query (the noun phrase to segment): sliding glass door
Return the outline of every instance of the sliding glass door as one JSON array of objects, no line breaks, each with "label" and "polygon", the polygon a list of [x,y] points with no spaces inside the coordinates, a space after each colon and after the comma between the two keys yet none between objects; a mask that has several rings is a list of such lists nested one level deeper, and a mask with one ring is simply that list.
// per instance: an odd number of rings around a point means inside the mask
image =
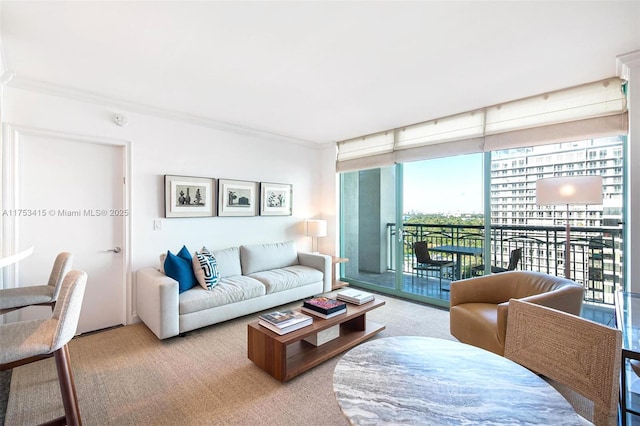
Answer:
[{"label": "sliding glass door", "polygon": [[481,262],[484,241],[483,188],[483,153],[456,156],[405,163],[403,167],[402,215],[402,230],[405,259],[403,266],[403,293],[439,304],[444,300],[448,306],[450,282],[470,277]]},{"label": "sliding glass door", "polygon": [[[450,281],[470,276],[473,267],[478,265],[483,246],[483,194],[482,153],[409,163],[376,169],[341,174],[342,256],[351,259],[344,266],[343,277],[356,285],[448,307]],[[425,244],[433,260],[443,261],[449,265],[440,268],[418,258],[414,249],[416,243]]]}]

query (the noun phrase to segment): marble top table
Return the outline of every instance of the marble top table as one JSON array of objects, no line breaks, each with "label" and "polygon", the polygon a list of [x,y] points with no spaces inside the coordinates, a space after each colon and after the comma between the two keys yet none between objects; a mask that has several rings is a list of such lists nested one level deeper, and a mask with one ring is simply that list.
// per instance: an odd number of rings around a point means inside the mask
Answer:
[{"label": "marble top table", "polygon": [[333,379],[333,387],[341,409],[353,425],[407,424],[412,425],[474,425],[478,424],[505,425],[525,424],[530,425],[582,425],[586,423],[553,387],[533,373],[516,363],[490,352],[460,342],[424,337],[400,336],[378,339],[364,343],[346,353],[336,366]]}]

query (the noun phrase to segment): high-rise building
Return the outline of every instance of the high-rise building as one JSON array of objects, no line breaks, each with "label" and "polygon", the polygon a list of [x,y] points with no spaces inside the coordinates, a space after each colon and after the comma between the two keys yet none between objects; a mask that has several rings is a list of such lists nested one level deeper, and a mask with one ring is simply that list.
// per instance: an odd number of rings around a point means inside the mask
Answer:
[{"label": "high-rise building", "polygon": [[[587,298],[612,304],[613,291],[622,285],[623,248],[622,217],[623,209],[623,161],[624,137],[603,138],[493,152],[491,164],[491,222],[494,232],[510,232],[493,241],[517,240],[528,249],[525,269],[551,270],[564,262],[564,238],[561,230],[568,219],[571,226],[572,266],[572,279],[584,284],[587,291]],[[536,181],[543,178],[572,175],[600,175],[603,179],[603,205],[570,205],[567,219],[567,206],[536,206]],[[493,249],[505,251],[511,247],[497,246]]]}]

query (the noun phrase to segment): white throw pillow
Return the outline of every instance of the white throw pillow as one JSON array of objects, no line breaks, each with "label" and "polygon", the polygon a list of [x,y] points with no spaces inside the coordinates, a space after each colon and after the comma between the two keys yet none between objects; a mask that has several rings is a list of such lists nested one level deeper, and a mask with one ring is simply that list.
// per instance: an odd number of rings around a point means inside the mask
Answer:
[{"label": "white throw pillow", "polygon": [[200,252],[196,251],[192,259],[194,273],[198,282],[204,289],[209,290],[213,289],[219,282],[220,276],[215,256],[205,247],[203,247]]}]

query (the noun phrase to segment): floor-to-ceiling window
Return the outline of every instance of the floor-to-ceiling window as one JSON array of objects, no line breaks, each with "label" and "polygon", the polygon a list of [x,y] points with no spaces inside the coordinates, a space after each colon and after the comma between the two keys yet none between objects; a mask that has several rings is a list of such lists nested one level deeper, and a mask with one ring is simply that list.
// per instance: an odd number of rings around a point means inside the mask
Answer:
[{"label": "floor-to-ceiling window", "polygon": [[[342,274],[347,280],[370,288],[441,305],[448,305],[450,281],[485,274],[493,268],[508,269],[512,252],[520,252],[514,269],[564,275],[565,226],[567,218],[565,206],[537,206],[536,201],[536,180],[549,177],[580,175],[599,175],[603,177],[603,205],[572,205],[568,216],[573,230],[570,243],[572,279],[585,286],[585,301],[606,305],[613,304],[613,291],[624,288],[623,196],[624,192],[624,137],[610,137],[570,142],[411,162],[383,168],[342,173],[342,255],[350,259]],[[421,266],[414,245],[417,241],[425,243],[433,259],[452,262],[451,266],[444,268]]]},{"label": "floor-to-ceiling window", "polygon": [[[626,83],[617,77],[607,79],[349,139],[338,143],[337,169],[342,175],[341,255],[351,258],[343,273],[347,280],[413,298],[436,299],[448,304],[448,286],[451,281],[503,270],[522,269],[569,277],[585,286],[586,300],[605,305],[613,304],[613,291],[624,288],[624,227],[625,137],[628,129]],[[598,205],[537,205],[536,198],[537,181],[551,177],[569,177],[574,175],[600,175],[603,183],[603,203]],[[417,252],[417,242],[438,260],[448,265],[441,267]],[[567,239],[564,229],[567,223],[571,224],[572,235]],[[475,172],[465,161],[472,158],[479,171]],[[468,183],[469,189],[458,186],[460,181]],[[436,286],[431,294],[422,289]]]}]

